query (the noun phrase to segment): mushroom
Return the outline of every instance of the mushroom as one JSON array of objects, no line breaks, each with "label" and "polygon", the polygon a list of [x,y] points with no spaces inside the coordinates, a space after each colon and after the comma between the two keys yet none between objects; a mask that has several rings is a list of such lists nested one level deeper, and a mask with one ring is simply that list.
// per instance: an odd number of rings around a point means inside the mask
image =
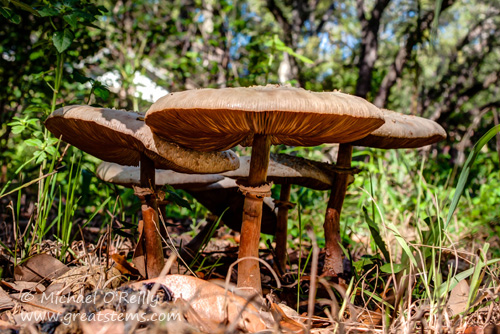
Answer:
[{"label": "mushroom", "polygon": [[[275,202],[278,208],[278,216],[275,236],[276,244],[276,261],[281,272],[285,272],[287,251],[287,241],[288,231],[287,226],[289,209],[293,208],[294,204],[289,202],[290,198],[291,186],[293,184],[316,190],[326,190],[331,189],[334,179],[334,175],[331,171],[332,166],[330,164],[313,161],[303,158],[285,154],[271,154],[267,174],[268,181],[281,185],[280,194],[280,199]],[[240,180],[247,180],[250,168],[250,156],[240,157],[240,167],[236,170],[222,173],[222,175]]]},{"label": "mushroom", "polygon": [[347,143],[341,143],[339,147],[336,164],[337,174],[331,192],[324,221],[325,247],[326,254],[323,274],[330,276],[335,276],[343,273],[342,252],[340,245],[341,240],[340,235],[340,215],[348,184],[348,178],[352,171],[351,167],[352,149],[353,145],[385,149],[414,148],[428,145],[442,140],[446,138],[446,132],[440,125],[433,121],[421,117],[405,115],[384,109],[382,110],[385,120],[385,124],[364,138]]},{"label": "mushroom", "polygon": [[266,180],[271,144],[282,144],[296,146],[315,146],[324,143],[340,143],[351,142],[362,138],[381,126],[384,122],[381,111],[363,99],[338,92],[329,92],[315,93],[298,88],[270,85],[245,88],[200,89],[169,94],[161,98],[151,106],[146,115],[146,122],[156,134],[183,146],[202,151],[220,151],[244,142],[249,143],[253,146],[248,182],[239,186],[245,197],[239,259],[246,258],[238,264],[238,286],[261,293],[259,264],[257,259],[248,259],[248,257],[258,258],[258,251],[263,197],[270,196],[270,186]]},{"label": "mushroom", "polygon": [[[188,174],[180,173],[170,170],[166,170],[156,169],[155,174],[155,185],[160,186],[169,185],[177,189],[189,190],[212,189],[208,187],[213,184],[225,179],[221,174]],[[107,162],[103,162],[96,168],[96,174],[101,180],[131,188],[140,185],[140,168],[133,166],[124,166],[119,164]],[[190,246],[192,250],[197,251],[203,239],[198,243],[200,232],[193,240],[197,239],[183,248]],[[185,261],[190,254],[182,250],[180,255]],[[166,233],[164,226],[160,226],[161,235],[166,239]],[[140,261],[133,261],[138,263],[138,268],[142,275],[144,270]],[[161,209],[162,202],[157,202]],[[207,235],[210,229],[204,234]]]},{"label": "mushroom", "polygon": [[[221,222],[236,231],[241,231],[242,221],[242,215],[245,197],[238,189],[237,182],[226,176],[223,180],[201,187],[185,190],[189,194],[212,213],[221,218]],[[261,233],[274,235],[276,231],[277,219],[274,203],[270,197],[265,197],[263,205],[262,216]],[[204,226],[204,228],[186,245],[181,250],[181,256],[192,259],[217,222],[217,220],[213,220]]]},{"label": "mushroom", "polygon": [[140,165],[140,182],[141,188],[136,188],[136,194],[143,200],[142,210],[144,226],[143,231],[143,237],[139,244],[143,247],[147,277],[154,277],[158,275],[163,267],[164,261],[161,239],[158,233],[158,218],[155,185],[155,168],[168,169],[186,173],[216,173],[234,169],[239,166],[239,161],[236,155],[231,151],[205,153],[182,148],[153,135],[149,127],[144,123],[142,114],[126,111],[73,105],[56,110],[46,120],[45,125],[54,135],[86,152],[106,161],[135,166]]},{"label": "mushroom", "polygon": [[[177,189],[199,189],[200,187],[204,187],[224,179],[223,175],[217,174],[187,174],[176,172],[172,170],[168,170],[156,169],[155,174],[155,185],[160,186],[169,185]],[[96,175],[103,181],[131,188],[140,185],[140,168],[133,166],[126,166],[115,163],[107,162],[103,162],[96,168]]]},{"label": "mushroom", "polygon": [[[156,169],[156,186],[169,185],[177,189],[181,189],[186,191],[215,215],[219,216],[223,216],[223,223],[235,230],[239,231],[241,227],[241,222],[244,197],[238,191],[238,187],[236,183],[233,179],[227,178],[219,174],[186,174],[180,173],[170,170],[164,170]],[[96,168],[96,175],[103,181],[128,187],[136,186],[140,184],[140,168],[132,166],[125,166],[114,163],[103,162]],[[193,259],[206,237],[208,236],[216,221],[208,224],[186,245],[180,251],[180,255],[184,260]],[[276,216],[274,213],[274,203],[271,201],[266,201],[263,213],[263,219],[266,223],[263,233],[270,234],[274,234],[276,223]]]}]

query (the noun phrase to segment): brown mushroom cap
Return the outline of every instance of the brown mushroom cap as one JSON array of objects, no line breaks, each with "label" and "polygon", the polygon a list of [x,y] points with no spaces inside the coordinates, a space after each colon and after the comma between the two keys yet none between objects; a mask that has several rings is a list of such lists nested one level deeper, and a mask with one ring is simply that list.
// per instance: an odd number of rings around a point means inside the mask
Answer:
[{"label": "brown mushroom cap", "polygon": [[386,123],[367,136],[359,140],[353,142],[352,144],[361,146],[385,149],[410,148],[415,148],[429,145],[442,140],[446,139],[446,131],[438,124],[431,120],[416,116],[401,114],[390,110],[382,109]]},{"label": "brown mushroom cap", "polygon": [[[170,170],[165,170],[157,169],[155,175],[155,184],[159,186],[168,185],[178,189],[194,189],[208,185],[224,179],[224,177],[218,174],[188,174],[180,173]],[[140,168],[133,166],[124,166],[119,164],[107,162],[102,162],[97,168],[96,173],[99,178],[104,181],[129,187],[133,185],[140,185]]]},{"label": "brown mushroom cap", "polygon": [[329,142],[341,143],[354,141],[367,135],[384,123],[382,112],[364,99],[339,92],[312,92],[299,88],[271,85],[242,88],[203,89],[171,93],[163,97],[151,106],[146,115],[146,123],[151,127],[153,132],[183,146],[202,151],[216,151],[228,149],[248,140],[255,134],[270,135],[272,144],[282,144],[294,146],[314,146]]},{"label": "brown mushroom cap", "polygon": [[141,153],[145,153],[149,158],[155,162],[155,167],[159,169],[170,169],[185,173],[216,173],[236,169],[239,165],[238,156],[231,151],[204,153],[182,148],[175,144],[166,141],[154,135],[142,119],[143,114],[128,111],[72,105],[64,107],[53,112],[46,121],[45,125],[54,135],[86,152],[103,160],[124,165],[138,166]]},{"label": "brown mushroom cap", "polygon": [[[311,161],[304,158],[283,154],[271,154],[267,174],[267,180],[279,184],[293,184],[317,190],[326,190],[331,189],[333,182],[333,173],[327,167],[328,164],[324,163]],[[249,174],[251,157],[245,156],[240,158],[240,167],[236,170],[222,173],[223,176],[239,179],[247,179]]]}]

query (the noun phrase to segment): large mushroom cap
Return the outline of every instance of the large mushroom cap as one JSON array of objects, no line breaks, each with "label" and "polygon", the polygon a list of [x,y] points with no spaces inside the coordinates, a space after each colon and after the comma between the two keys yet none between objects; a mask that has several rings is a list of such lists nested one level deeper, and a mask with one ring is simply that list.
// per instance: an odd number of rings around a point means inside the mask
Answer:
[{"label": "large mushroom cap", "polygon": [[151,127],[153,132],[186,147],[204,151],[218,151],[233,147],[256,134],[271,135],[272,144],[282,144],[294,146],[314,146],[329,142],[341,143],[354,141],[367,135],[384,123],[382,112],[364,99],[339,92],[325,92],[317,93],[298,88],[272,85],[242,88],[202,89],[171,93],[163,97],[151,106],[146,115],[146,123]]},{"label": "large mushroom cap", "polygon": [[[267,174],[267,180],[279,184],[293,184],[317,190],[327,190],[332,188],[334,173],[328,168],[326,163],[316,162],[299,157],[283,154],[271,154]],[[236,170],[223,173],[224,176],[237,179],[247,179],[249,175],[251,156],[240,157],[240,167]]]},{"label": "large mushroom cap", "polygon": [[215,152],[199,152],[183,148],[159,138],[152,133],[150,128],[142,120],[144,115],[129,111],[73,105],[64,107],[53,112],[46,121],[45,125],[54,135],[86,152],[106,161],[135,166],[139,165],[141,152],[145,154],[155,162],[155,167],[159,169],[170,169],[185,173],[216,173],[236,169],[240,164],[237,156],[233,151]]},{"label": "large mushroom cap", "polygon": [[[155,184],[159,186],[168,185],[178,189],[196,189],[216,182],[224,179],[224,177],[218,174],[188,174],[180,173],[170,170],[165,170],[157,169],[155,173]],[[104,181],[129,187],[133,185],[140,186],[140,168],[133,166],[124,166],[119,164],[107,162],[102,162],[97,168],[96,173],[99,178]]]},{"label": "large mushroom cap", "polygon": [[442,140],[446,139],[446,131],[438,124],[431,120],[416,116],[401,114],[390,110],[382,109],[386,123],[364,138],[353,142],[353,145],[386,149],[409,148],[415,148],[429,145]]}]

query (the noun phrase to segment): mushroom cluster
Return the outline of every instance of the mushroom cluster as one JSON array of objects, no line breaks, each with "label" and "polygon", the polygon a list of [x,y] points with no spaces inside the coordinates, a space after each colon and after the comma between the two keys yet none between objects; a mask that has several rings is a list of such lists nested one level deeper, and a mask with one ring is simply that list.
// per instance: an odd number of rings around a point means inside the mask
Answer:
[{"label": "mushroom cluster", "polygon": [[134,257],[139,259],[136,264],[145,277],[151,278],[159,275],[164,265],[164,256],[161,238],[158,232],[160,228],[157,205],[155,168],[168,169],[184,173],[217,173],[235,169],[239,167],[239,160],[236,154],[231,151],[215,152],[200,152],[183,148],[155,136],[144,122],[142,114],[127,111],[85,106],[67,106],[53,112],[45,122],[45,127],[57,137],[102,160],[130,166],[140,166],[139,177],[140,187],[135,188],[136,194],[141,200],[143,204],[141,208],[143,220],[141,235]]},{"label": "mushroom cluster", "polygon": [[280,144],[296,146],[315,146],[325,143],[347,143],[363,138],[381,126],[384,122],[383,114],[379,109],[363,99],[338,92],[329,92],[315,93],[299,88],[270,85],[245,88],[200,89],[168,94],[152,105],[146,115],[146,122],[156,134],[187,148],[203,151],[219,151],[229,149],[237,144],[252,145],[252,151],[247,182],[239,182],[240,189],[245,196],[239,254],[237,287],[248,288],[251,293],[261,293],[260,272],[258,258],[263,198],[270,196],[271,183],[267,183],[267,173],[269,162],[271,144]]},{"label": "mushroom cluster", "polygon": [[[329,275],[339,275],[343,272],[340,242],[340,215],[347,187],[357,170],[351,167],[352,147],[356,145],[386,149],[419,147],[442,140],[447,135],[437,123],[419,117],[402,115],[388,110],[381,110],[363,99],[338,92],[312,92],[299,88],[269,85],[244,88],[201,89],[168,94],[154,103],[144,115],[132,112],[85,106],[70,106],[55,111],[46,121],[46,126],[54,135],[103,160],[114,164],[102,164],[98,170],[99,177],[106,181],[133,187],[143,202],[143,233],[138,247],[146,278],[158,275],[163,265],[163,253],[159,232],[157,206],[156,185],[166,184],[185,189],[216,215],[224,213],[223,222],[234,228],[241,226],[237,287],[248,289],[252,293],[261,293],[260,272],[258,258],[260,231],[276,233],[276,258],[279,270],[286,270],[286,256],[288,211],[293,205],[290,201],[291,185],[331,191],[324,223],[326,256],[323,272]],[[336,165],[280,154],[270,155],[271,145],[316,146],[326,143],[340,143]],[[252,146],[251,156],[238,158],[230,149],[237,145]],[[281,185],[280,199],[270,203],[271,187],[273,183]],[[196,250],[195,242],[187,249]]]}]

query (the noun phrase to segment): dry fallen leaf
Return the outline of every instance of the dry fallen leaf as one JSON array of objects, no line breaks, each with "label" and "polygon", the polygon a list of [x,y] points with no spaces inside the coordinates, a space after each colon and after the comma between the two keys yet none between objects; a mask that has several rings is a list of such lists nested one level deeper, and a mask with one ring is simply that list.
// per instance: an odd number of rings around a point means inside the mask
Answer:
[{"label": "dry fallen leaf", "polygon": [[6,321],[0,320],[0,330],[6,332],[7,334],[9,330],[10,331],[13,333],[18,332],[20,328],[18,327],[20,326],[16,326]]},{"label": "dry fallen leaf", "polygon": [[451,290],[449,299],[447,303],[448,308],[452,311],[452,315],[454,316],[465,311],[466,311],[468,299],[470,291],[470,287],[466,280],[462,280]]},{"label": "dry fallen leaf", "polygon": [[112,259],[114,260],[116,268],[123,274],[126,274],[136,276],[141,276],[140,272],[129,263],[127,261],[125,257],[119,254],[115,253],[116,254],[112,254]]},{"label": "dry fallen leaf", "polygon": [[183,275],[168,275],[162,278],[159,278],[133,283],[132,286],[138,289],[144,288],[145,284],[159,283],[166,287],[172,294],[173,300],[184,299],[188,304],[197,314],[199,318],[206,319],[219,324],[229,323],[250,332],[256,332],[267,328],[264,321],[264,317],[268,314],[259,310],[245,299],[215,284],[195,277]]},{"label": "dry fallen leaf", "polygon": [[[300,334],[305,333],[306,329],[304,325],[294,320],[290,317],[287,314],[281,306],[275,303],[271,303],[271,308],[273,315],[274,319],[279,321],[281,330],[286,333],[293,333]],[[299,315],[295,312],[298,319]],[[289,310],[286,311],[289,312]]]},{"label": "dry fallen leaf", "polygon": [[60,313],[64,312],[63,301],[53,297],[55,296],[47,295],[46,293],[38,294],[19,293],[17,294],[11,294],[10,297],[20,303],[26,311],[47,311],[55,313]]},{"label": "dry fallen leaf", "polygon": [[45,286],[39,283],[34,282],[30,282],[20,281],[12,282],[0,281],[0,285],[19,292],[26,291],[41,293],[45,290]]},{"label": "dry fallen leaf", "polygon": [[57,259],[47,254],[37,254],[29,259],[21,265],[15,267],[14,272],[15,279],[19,281],[39,282],[45,280],[51,280],[58,277],[69,270],[69,268]]},{"label": "dry fallen leaf", "polygon": [[8,309],[11,309],[15,304],[13,301],[4,290],[0,287],[0,311]]},{"label": "dry fallen leaf", "polygon": [[[75,293],[85,286],[92,290],[96,288],[103,288],[104,283],[108,282],[107,288],[116,288],[120,283],[120,279],[121,273],[114,267],[110,268],[105,274],[103,266],[91,265],[89,266],[85,266],[73,267],[67,272],[56,279],[54,279],[51,285],[49,285],[48,290],[53,291],[55,290],[54,285],[66,293],[71,292]],[[116,279],[109,280],[114,277]],[[64,294],[62,292],[58,295]]]}]

